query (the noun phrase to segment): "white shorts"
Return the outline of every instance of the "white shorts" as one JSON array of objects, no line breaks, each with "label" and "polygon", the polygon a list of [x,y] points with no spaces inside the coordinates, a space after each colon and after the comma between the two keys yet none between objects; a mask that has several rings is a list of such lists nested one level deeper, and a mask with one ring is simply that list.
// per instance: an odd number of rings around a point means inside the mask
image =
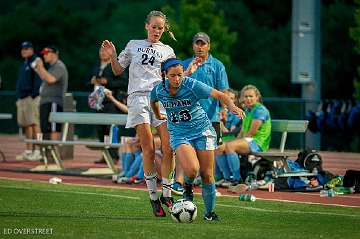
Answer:
[{"label": "white shorts", "polygon": [[[154,127],[157,127],[162,124],[166,122],[166,120],[160,120],[156,119],[151,107],[150,102],[150,92],[135,92],[128,96],[127,102],[128,110],[128,115],[127,119],[126,128],[135,128],[137,125],[145,123],[149,124]],[[163,115],[167,113],[160,102],[160,111]]]},{"label": "white shorts", "polygon": [[247,143],[248,143],[248,148],[249,146],[250,151],[254,153],[255,152],[262,152],[261,148],[260,147],[253,138],[249,137],[246,137],[244,138]]}]

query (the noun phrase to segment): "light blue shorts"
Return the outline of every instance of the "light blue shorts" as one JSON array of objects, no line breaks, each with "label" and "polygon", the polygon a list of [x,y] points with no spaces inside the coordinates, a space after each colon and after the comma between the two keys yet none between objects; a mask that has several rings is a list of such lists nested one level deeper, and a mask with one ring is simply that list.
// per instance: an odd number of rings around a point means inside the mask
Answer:
[{"label": "light blue shorts", "polygon": [[245,139],[248,144],[249,148],[251,152],[262,152],[261,148],[260,147],[253,138],[247,137]]},{"label": "light blue shorts", "polygon": [[215,150],[217,147],[217,139],[215,131],[211,126],[211,129],[208,129],[201,133],[201,135],[199,132],[199,137],[191,139],[186,138],[186,136],[170,136],[170,144],[172,148],[174,151],[182,144],[186,144],[190,145],[196,150]]}]

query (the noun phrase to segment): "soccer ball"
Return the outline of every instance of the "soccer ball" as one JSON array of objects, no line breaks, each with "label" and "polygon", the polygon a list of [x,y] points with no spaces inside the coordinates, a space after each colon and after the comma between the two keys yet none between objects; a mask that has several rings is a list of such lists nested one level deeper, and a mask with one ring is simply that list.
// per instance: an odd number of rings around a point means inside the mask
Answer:
[{"label": "soccer ball", "polygon": [[176,201],[173,205],[171,209],[171,215],[172,219],[176,222],[185,223],[190,223],[194,221],[197,216],[197,206],[192,202],[188,200],[182,199]]}]

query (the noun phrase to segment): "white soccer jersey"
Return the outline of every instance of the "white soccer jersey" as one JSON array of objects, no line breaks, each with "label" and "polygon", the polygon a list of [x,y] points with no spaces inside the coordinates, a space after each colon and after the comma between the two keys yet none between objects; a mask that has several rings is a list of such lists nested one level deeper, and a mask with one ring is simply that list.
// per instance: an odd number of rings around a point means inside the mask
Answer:
[{"label": "white soccer jersey", "polygon": [[171,47],[160,42],[152,43],[146,40],[130,40],[125,49],[120,53],[118,57],[118,61],[123,68],[129,67],[129,76],[128,93],[129,95],[135,92],[148,92],[152,90],[154,86],[158,84],[162,80],[161,75],[161,63],[169,58],[176,57],[174,51]]}]

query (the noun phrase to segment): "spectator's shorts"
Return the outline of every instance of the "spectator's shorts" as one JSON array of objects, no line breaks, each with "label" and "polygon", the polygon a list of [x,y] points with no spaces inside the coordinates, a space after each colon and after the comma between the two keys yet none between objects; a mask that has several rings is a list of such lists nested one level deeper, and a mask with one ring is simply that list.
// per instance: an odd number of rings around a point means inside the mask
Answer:
[{"label": "spectator's shorts", "polygon": [[[157,127],[166,122],[166,120],[157,120],[152,110],[150,103],[150,97],[149,93],[145,92],[140,92],[138,93],[134,93],[128,96],[127,102],[128,108],[128,116],[127,121],[126,128],[133,128],[138,125],[144,123],[149,124],[155,127]],[[161,113],[166,115],[166,112],[161,103],[160,104],[160,111]]]},{"label": "spectator's shorts", "polygon": [[215,130],[211,127],[211,128],[205,130],[199,137],[192,139],[187,139],[186,136],[174,136],[170,135],[170,143],[171,147],[174,151],[182,144],[186,144],[190,145],[196,150],[215,150],[217,147],[216,138],[216,134]]},{"label": "spectator's shorts", "polygon": [[63,107],[53,102],[48,102],[50,103],[45,103],[40,105],[40,124],[42,133],[61,132],[61,124],[53,123],[55,122],[50,123],[49,120],[49,116],[51,112],[63,112]]},{"label": "spectator's shorts", "polygon": [[17,121],[19,126],[24,127],[30,126],[33,125],[38,125],[40,124],[39,113],[39,107],[40,97],[38,96],[34,98],[30,96],[27,97],[22,99],[17,100],[16,104],[17,108]]}]

